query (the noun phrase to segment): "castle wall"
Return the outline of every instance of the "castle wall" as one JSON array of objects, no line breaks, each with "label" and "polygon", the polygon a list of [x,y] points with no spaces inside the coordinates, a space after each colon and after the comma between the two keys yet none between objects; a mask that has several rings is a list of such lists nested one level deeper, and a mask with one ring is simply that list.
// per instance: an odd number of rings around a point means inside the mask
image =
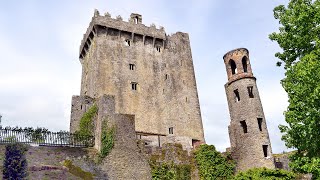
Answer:
[{"label": "castle wall", "polygon": [[72,103],[71,111],[70,128],[70,132],[73,133],[78,130],[79,130],[80,120],[83,115],[93,104],[94,100],[91,98],[87,96],[74,96],[73,95],[71,105]]},{"label": "castle wall", "polygon": [[[96,98],[106,94],[115,96],[115,112],[123,114],[135,114],[135,131],[159,134],[169,134],[169,128],[173,127],[174,136],[190,137],[190,143],[192,139],[199,140],[204,142],[204,137],[198,97],[194,72],[190,44],[188,34],[179,32],[170,36],[165,36],[164,31],[151,27],[147,27],[141,24],[136,24],[115,20],[105,16],[95,16],[89,27],[93,30],[91,38],[89,30],[84,37],[90,37],[88,41],[90,45],[82,51],[86,51],[85,55],[80,55],[83,70],[82,75],[81,95],[87,95],[91,97]],[[137,83],[137,89],[132,91],[132,83]],[[129,64],[134,64],[134,70],[129,69]],[[126,41],[130,41],[130,47]],[[111,25],[113,21],[116,25]]]}]

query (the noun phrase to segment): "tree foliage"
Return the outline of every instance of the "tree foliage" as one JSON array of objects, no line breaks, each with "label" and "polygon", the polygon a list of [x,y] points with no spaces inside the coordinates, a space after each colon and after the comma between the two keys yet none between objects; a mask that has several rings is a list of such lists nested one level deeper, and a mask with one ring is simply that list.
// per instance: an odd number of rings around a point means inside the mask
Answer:
[{"label": "tree foliage", "polygon": [[236,180],[262,180],[260,179],[267,180],[291,180],[296,178],[296,175],[292,172],[287,171],[278,169],[272,170],[274,169],[258,168],[248,169],[247,171],[238,173],[233,179]]},{"label": "tree foliage", "polygon": [[289,101],[289,105],[285,113],[285,118],[288,125],[279,125],[280,131],[284,134],[282,138],[285,142],[287,147],[291,148],[295,148],[299,151],[295,155],[291,157],[291,166],[293,170],[305,173],[313,173],[314,177],[319,177],[320,153],[320,75],[320,0],[291,0],[287,6],[281,5],[274,8],[274,17],[278,20],[281,25],[278,32],[270,33],[270,39],[277,42],[283,51],[275,54],[281,61],[277,65],[284,63],[285,77],[281,82],[285,90],[288,94]]},{"label": "tree foliage", "polygon": [[10,144],[6,145],[5,157],[3,167],[3,179],[14,180],[19,179],[26,179],[27,175],[28,175],[27,170],[27,162],[25,154],[26,150],[27,152],[27,148],[25,145],[17,143],[13,143],[15,144]]},{"label": "tree foliage", "polygon": [[220,152],[216,151],[215,147],[212,145],[208,145],[204,144],[199,147],[195,152],[195,158],[199,172],[200,178],[202,180],[209,180],[226,179],[230,179],[232,178],[235,165],[232,161],[223,156]]}]

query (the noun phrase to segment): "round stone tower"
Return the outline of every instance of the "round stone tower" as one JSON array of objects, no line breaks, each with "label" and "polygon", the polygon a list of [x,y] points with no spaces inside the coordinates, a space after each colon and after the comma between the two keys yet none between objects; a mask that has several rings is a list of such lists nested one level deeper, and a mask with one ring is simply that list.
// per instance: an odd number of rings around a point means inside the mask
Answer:
[{"label": "round stone tower", "polygon": [[236,170],[237,172],[246,170],[255,167],[259,167],[274,168],[270,141],[265,118],[256,83],[256,79],[253,75],[249,58],[249,51],[244,48],[240,48],[228,52],[223,57],[226,68],[228,79],[228,81],[225,86],[231,121],[229,127],[229,134],[231,146],[231,154],[236,163]]}]

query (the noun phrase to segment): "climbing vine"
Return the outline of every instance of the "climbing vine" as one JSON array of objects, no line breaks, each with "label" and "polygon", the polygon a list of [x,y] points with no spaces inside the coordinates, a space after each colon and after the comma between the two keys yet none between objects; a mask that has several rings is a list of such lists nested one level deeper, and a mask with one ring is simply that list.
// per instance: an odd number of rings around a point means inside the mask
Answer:
[{"label": "climbing vine", "polygon": [[97,114],[98,110],[98,108],[96,104],[95,104],[92,106],[85,112],[80,120],[79,130],[75,132],[80,138],[83,138],[87,139],[89,137],[93,136],[94,125],[93,120],[94,116]]},{"label": "climbing vine", "polygon": [[115,125],[113,125],[110,127],[108,127],[107,120],[106,118],[103,123],[101,137],[101,143],[100,158],[103,158],[107,156],[110,152],[114,145],[115,133]]}]

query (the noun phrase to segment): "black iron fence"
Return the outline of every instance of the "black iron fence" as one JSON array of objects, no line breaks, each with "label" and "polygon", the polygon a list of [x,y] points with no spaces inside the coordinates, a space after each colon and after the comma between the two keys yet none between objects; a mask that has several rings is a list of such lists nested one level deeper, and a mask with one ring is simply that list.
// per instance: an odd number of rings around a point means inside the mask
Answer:
[{"label": "black iron fence", "polygon": [[14,143],[16,142],[42,146],[57,146],[80,147],[92,147],[94,144],[94,137],[92,136],[81,136],[77,134],[73,134],[64,131],[60,132],[41,131],[33,130],[31,131],[27,129],[0,129],[0,144]]}]

